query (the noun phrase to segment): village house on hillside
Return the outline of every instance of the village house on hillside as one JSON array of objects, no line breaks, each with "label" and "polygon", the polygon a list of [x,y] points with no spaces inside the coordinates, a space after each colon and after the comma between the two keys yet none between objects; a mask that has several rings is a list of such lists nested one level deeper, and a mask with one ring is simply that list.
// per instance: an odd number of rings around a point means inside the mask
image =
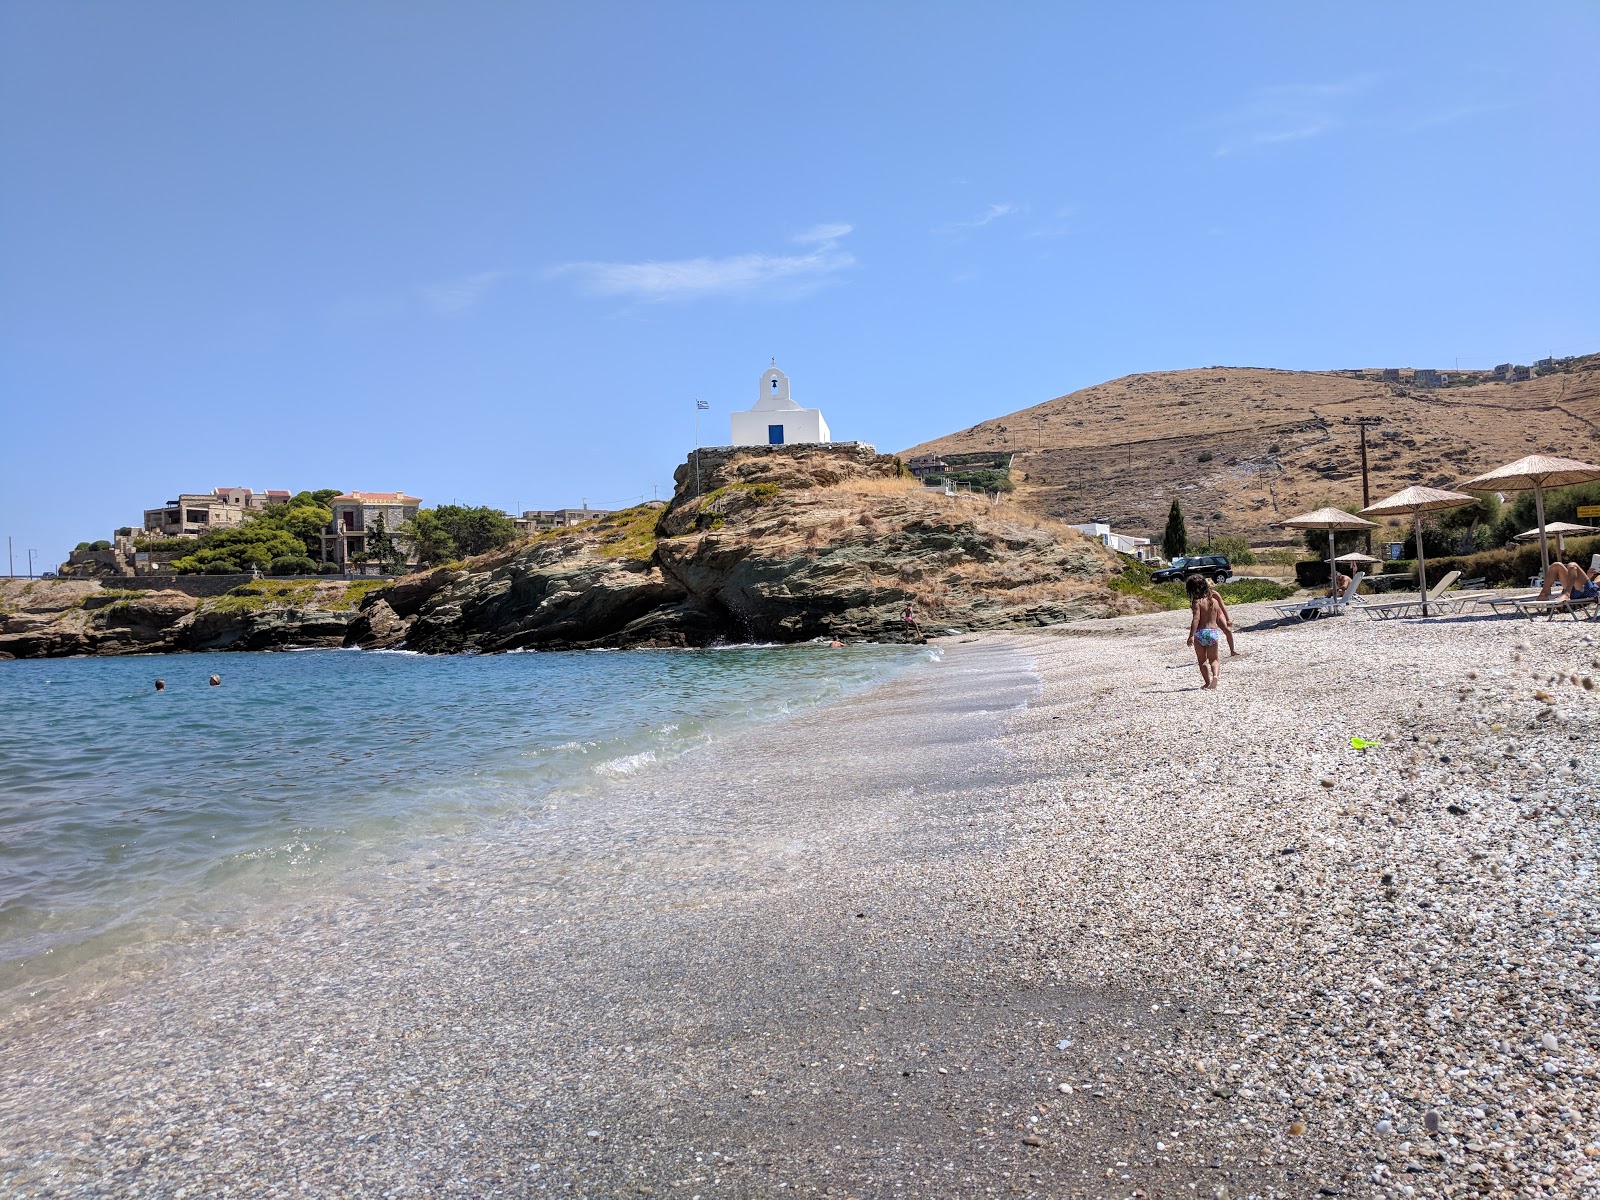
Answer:
[{"label": "village house on hillside", "polygon": [[263,511],[269,504],[288,502],[291,493],[283,490],[254,491],[243,487],[220,487],[207,494],[183,494],[159,507],[144,510],[143,528],[146,533],[158,536],[179,537],[194,536],[216,528],[237,526],[243,523],[247,513]]},{"label": "village house on hillside", "polygon": [[526,534],[543,532],[558,529],[575,527],[609,514],[614,510],[604,509],[592,509],[586,504],[580,509],[566,508],[551,510],[525,510],[520,517],[512,518],[513,524],[519,533]]},{"label": "village house on hillside", "polygon": [[408,496],[403,492],[366,492],[356,491],[333,497],[330,503],[334,519],[322,539],[322,561],[336,563],[345,571],[352,559],[368,553],[368,536],[378,529],[391,536],[396,535],[404,524],[416,515],[422,504],[420,499]]},{"label": "village house on hillside", "polygon": [[1156,561],[1157,555],[1151,539],[1113,533],[1108,522],[1096,521],[1072,525],[1073,528],[1098,541],[1112,550],[1133,557],[1142,562]]},{"label": "village house on hillside", "polygon": [[831,442],[830,431],[819,410],[803,408],[791,398],[788,377],[775,366],[775,359],[760,379],[757,403],[749,410],[732,412],[730,416],[732,445],[736,447]]}]

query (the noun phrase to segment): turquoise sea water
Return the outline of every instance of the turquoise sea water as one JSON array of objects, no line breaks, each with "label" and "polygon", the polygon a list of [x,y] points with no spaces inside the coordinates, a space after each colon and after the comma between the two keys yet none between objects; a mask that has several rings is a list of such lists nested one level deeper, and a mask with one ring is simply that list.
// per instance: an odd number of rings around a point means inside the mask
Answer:
[{"label": "turquoise sea water", "polygon": [[561,803],[596,803],[652,763],[707,743],[735,729],[846,693],[928,660],[918,648],[802,646],[449,657],[345,651],[0,662],[0,989],[30,984],[123,945],[228,921],[254,898],[316,887],[373,851],[390,852],[415,840],[473,830]]}]

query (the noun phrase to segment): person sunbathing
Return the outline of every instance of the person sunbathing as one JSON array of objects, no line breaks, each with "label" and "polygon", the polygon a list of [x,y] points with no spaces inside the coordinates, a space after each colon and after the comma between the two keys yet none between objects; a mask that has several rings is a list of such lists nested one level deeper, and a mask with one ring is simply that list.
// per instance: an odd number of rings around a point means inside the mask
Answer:
[{"label": "person sunbathing", "polygon": [[1546,572],[1543,585],[1537,598],[1541,600],[1551,599],[1553,590],[1559,588],[1562,599],[1591,599],[1597,595],[1596,576],[1587,572],[1576,562],[1564,563],[1553,561]]},{"label": "person sunbathing", "polygon": [[1570,600],[1591,600],[1600,597],[1600,583],[1596,583],[1600,572],[1585,572],[1577,562],[1568,562],[1566,566],[1567,594]]}]

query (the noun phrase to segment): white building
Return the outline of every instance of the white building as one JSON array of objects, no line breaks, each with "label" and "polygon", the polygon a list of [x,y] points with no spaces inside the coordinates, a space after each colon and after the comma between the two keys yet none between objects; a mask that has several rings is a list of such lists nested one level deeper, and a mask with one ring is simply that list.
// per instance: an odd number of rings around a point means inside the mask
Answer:
[{"label": "white building", "polygon": [[1131,556],[1142,562],[1153,561],[1156,557],[1151,539],[1118,534],[1111,531],[1109,524],[1102,522],[1091,522],[1071,526],[1075,529],[1094,539],[1098,540],[1112,550]]},{"label": "white building", "polygon": [[731,412],[731,444],[735,446],[782,445],[801,443],[826,443],[831,441],[829,429],[819,410],[802,408],[790,396],[788,377],[776,367],[774,359],[771,367],[761,376],[758,400],[751,410]]}]

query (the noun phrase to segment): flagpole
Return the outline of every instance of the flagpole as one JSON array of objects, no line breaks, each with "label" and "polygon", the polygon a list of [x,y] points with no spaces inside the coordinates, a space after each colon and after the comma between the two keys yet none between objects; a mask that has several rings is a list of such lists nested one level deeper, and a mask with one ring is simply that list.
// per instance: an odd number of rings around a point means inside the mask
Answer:
[{"label": "flagpole", "polygon": [[695,449],[694,453],[695,469],[695,488],[697,495],[700,491],[700,477],[698,457],[699,442],[698,431],[698,416],[700,409],[698,398],[695,402]]}]

